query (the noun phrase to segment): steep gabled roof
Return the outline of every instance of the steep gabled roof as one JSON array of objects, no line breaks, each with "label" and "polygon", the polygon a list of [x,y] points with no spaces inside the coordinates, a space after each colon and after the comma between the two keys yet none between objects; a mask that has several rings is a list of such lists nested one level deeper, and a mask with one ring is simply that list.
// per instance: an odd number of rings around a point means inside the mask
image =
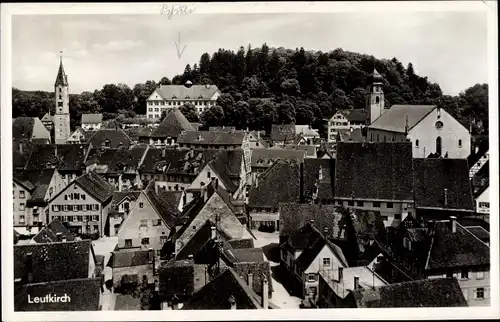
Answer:
[{"label": "steep gabled roof", "polygon": [[383,200],[405,200],[409,201],[414,199],[413,195],[412,146],[411,142],[390,142],[385,143],[373,142],[339,142],[337,146],[336,172],[335,189],[335,196],[342,198],[351,198]]},{"label": "steep gabled roof", "polygon": [[[443,158],[441,159],[413,159],[415,191],[415,199],[416,207],[421,208],[433,208],[456,209],[474,211],[474,201],[471,187],[469,179],[469,172],[466,159],[451,159]],[[445,189],[447,189],[446,196],[446,205],[445,202]]]},{"label": "steep gabled roof", "polygon": [[109,183],[105,180],[99,175],[94,172],[89,172],[75,179],[74,183],[88,193],[94,198],[100,202],[104,203],[112,197],[115,190],[114,186]]},{"label": "steep gabled roof", "polygon": [[[304,174],[303,179],[304,197],[312,197],[315,187],[317,187],[317,199],[322,200],[333,200],[334,196],[333,192],[335,175],[335,167],[336,163],[335,160],[306,158],[304,161]],[[319,176],[321,170],[321,180]]]},{"label": "steep gabled roof", "polygon": [[310,204],[288,203],[279,203],[280,209],[279,208],[280,217],[280,236],[289,236],[294,232],[301,229],[305,225],[311,221],[309,220],[314,220],[314,225],[322,231],[326,228],[335,236],[338,236],[340,228],[338,224],[342,220],[342,215],[336,211],[337,207],[332,205]]},{"label": "steep gabled roof", "polygon": [[183,131],[178,137],[177,143],[182,144],[210,145],[242,145],[244,140],[246,136],[246,132],[233,132],[235,133],[220,131]]},{"label": "steep gabled roof", "polygon": [[[251,207],[267,207],[276,208],[280,202],[300,202],[300,164],[292,161],[290,162],[286,162],[281,160],[274,163],[274,164],[258,177],[258,183],[253,185],[252,186],[249,191],[249,200],[248,205]],[[276,189],[276,187],[280,187],[280,189]]]},{"label": "steep gabled roof", "polygon": [[456,232],[452,233],[449,221],[440,221],[435,223],[433,241],[432,241],[428,255],[426,269],[431,270],[436,269],[455,268],[462,267],[490,265],[490,247],[485,244],[472,233],[458,223],[456,223]]},{"label": "steep gabled roof", "polygon": [[273,164],[277,160],[294,160],[298,162],[302,162],[305,157],[305,151],[301,151],[284,149],[274,149],[261,148],[252,150],[251,163],[252,167],[268,167]]},{"label": "steep gabled roof", "polygon": [[27,170],[40,170],[46,168],[49,164],[61,171],[72,171],[85,169],[84,158],[85,160],[85,154],[88,146],[83,144],[69,144],[59,145],[47,144],[45,145],[34,145],[33,149],[29,157],[26,167]]},{"label": "steep gabled roof", "polygon": [[121,268],[138,266],[149,265],[150,261],[150,256],[148,250],[140,250],[130,251],[114,251],[112,254],[108,264],[112,268]]},{"label": "steep gabled roof", "polygon": [[190,260],[179,260],[175,261],[172,261],[162,264],[158,271],[159,279],[159,296],[164,301],[170,300],[175,296],[180,299],[192,296],[192,294],[204,285],[199,282],[204,282],[208,269],[208,265],[199,264],[195,264]]},{"label": "steep gabled roof", "polygon": [[434,105],[394,105],[374,121],[369,127],[370,128],[396,132],[405,133],[406,121],[408,119],[408,131],[409,131],[437,107]]},{"label": "steep gabled roof", "polygon": [[[57,218],[55,218],[34,237],[33,236],[33,240],[37,243],[47,243],[60,242],[63,238],[67,241],[75,241],[75,236],[71,233],[67,227],[63,225],[61,221]],[[58,233],[62,234],[60,236],[61,240],[59,240]]]},{"label": "steep gabled roof", "polygon": [[468,306],[457,280],[454,278],[442,278],[438,279],[427,279],[381,286],[373,288],[359,289],[352,292],[357,308],[386,308],[403,307],[407,308],[412,307],[463,307]]},{"label": "steep gabled roof", "polygon": [[25,188],[29,190],[31,195],[29,201],[28,199],[28,204],[43,203],[45,202],[45,197],[51,181],[56,171],[55,169],[43,169],[41,170],[14,170],[13,176],[14,182],[21,184]]},{"label": "steep gabled roof", "polygon": [[89,275],[89,260],[93,254],[90,240],[83,240],[79,241],[50,243],[44,243],[17,245],[14,246],[14,278],[26,278],[30,270],[27,259],[29,254],[31,254],[33,281],[34,283],[64,280],[82,278],[87,278]]},{"label": "steep gabled roof", "polygon": [[165,138],[169,137],[176,138],[179,136],[182,131],[195,131],[195,129],[179,109],[176,108],[168,111],[164,119],[151,135],[150,137],[155,138]]},{"label": "steep gabled roof", "polygon": [[13,138],[18,140],[25,139],[31,139],[33,135],[33,131],[35,120],[35,118],[31,117],[17,117],[13,123],[12,126],[12,136]]},{"label": "steep gabled roof", "polygon": [[97,131],[95,131],[93,135],[88,139],[86,143],[90,143],[94,147],[101,147],[103,143],[107,140],[109,140],[109,148],[117,148],[121,146],[125,147],[129,146],[132,142],[130,138],[123,130],[119,129],[100,129]]},{"label": "steep gabled roof", "polygon": [[271,130],[271,132],[270,137],[272,141],[279,142],[294,142],[296,138],[296,128],[294,124],[273,124]]},{"label": "steep gabled roof", "polygon": [[220,151],[214,159],[209,163],[211,168],[218,176],[227,189],[232,193],[236,191],[238,187],[233,181],[235,179],[239,180],[241,173],[241,165],[243,161],[243,150],[232,150],[230,151]]},{"label": "steep gabled roof", "polygon": [[122,192],[117,191],[113,192],[113,197],[110,206],[110,211],[114,211],[118,205],[122,202],[127,199],[133,202],[135,202],[139,196],[141,192],[139,191],[128,191]]},{"label": "steep gabled roof", "polygon": [[369,115],[367,110],[365,109],[342,109],[344,110],[340,110],[336,113],[339,113],[343,115],[348,121],[353,122],[364,122],[368,120],[369,119]]},{"label": "steep gabled roof", "polygon": [[340,140],[343,141],[362,142],[367,141],[367,137],[363,135],[363,133],[362,129],[358,128],[357,129],[349,130],[339,130]]},{"label": "steep gabled roof", "polygon": [[176,217],[179,215],[179,212],[176,205],[171,205],[165,195],[167,193],[159,189],[158,194],[155,190],[153,180],[149,185],[145,190],[145,194],[161,218],[169,228],[172,228],[175,224]]},{"label": "steep gabled roof", "polygon": [[241,280],[248,282],[248,274],[252,272],[253,280],[252,289],[257,295],[262,296],[263,290],[263,282],[265,278],[268,282],[268,296],[272,296],[274,290],[271,275],[271,269],[269,261],[239,261],[241,262],[236,262],[232,265],[232,269],[243,279]]},{"label": "steep gabled roof", "polygon": [[[232,268],[228,268],[208,284],[197,292],[183,305],[182,310],[197,310],[230,309],[231,307],[229,301],[231,295],[235,300],[237,309],[261,309],[262,307],[257,300],[258,296],[236,272]],[[218,296],[213,295],[218,294]]]},{"label": "steep gabled roof", "polygon": [[210,85],[192,85],[189,87],[182,85],[161,85],[155,90],[164,100],[181,99],[187,99],[185,98],[194,99],[203,99],[205,100],[210,99],[219,91],[217,85]]},{"label": "steep gabled roof", "polygon": [[147,146],[134,146],[130,147],[125,147],[114,149],[106,149],[94,148],[89,151],[86,162],[87,165],[96,164],[99,169],[99,173],[114,174],[128,172],[135,172],[139,167],[141,161],[148,148]]}]

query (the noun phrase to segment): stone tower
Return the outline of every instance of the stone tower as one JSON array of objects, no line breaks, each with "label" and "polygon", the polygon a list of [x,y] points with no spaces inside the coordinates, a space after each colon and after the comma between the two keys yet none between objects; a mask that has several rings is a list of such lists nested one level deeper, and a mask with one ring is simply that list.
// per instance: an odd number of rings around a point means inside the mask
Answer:
[{"label": "stone tower", "polygon": [[383,87],[383,78],[375,68],[371,78],[372,82],[369,91],[369,99],[368,104],[370,119],[370,125],[381,115],[385,112],[385,107]]},{"label": "stone tower", "polygon": [[55,115],[53,116],[55,144],[65,144],[70,135],[70,124],[69,101],[69,86],[66,73],[65,73],[62,62],[62,56],[61,54],[59,68],[55,83]]}]

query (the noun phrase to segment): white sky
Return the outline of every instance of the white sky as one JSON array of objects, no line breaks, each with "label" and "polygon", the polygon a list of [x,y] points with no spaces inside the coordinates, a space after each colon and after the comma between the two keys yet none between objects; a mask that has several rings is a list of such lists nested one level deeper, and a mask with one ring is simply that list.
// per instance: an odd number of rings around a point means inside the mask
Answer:
[{"label": "white sky", "polygon": [[[488,78],[487,61],[487,22],[485,12],[416,12],[412,13],[341,13],[197,14],[171,17],[156,15],[29,15],[12,17],[12,74],[13,86],[20,89],[52,91],[57,71],[60,50],[64,50],[64,65],[69,79],[71,92],[93,91],[108,83],[124,83],[130,86],[148,80],[158,81],[163,76],[171,77],[184,71],[186,63],[197,64],[202,53],[212,54],[220,48],[236,50],[251,43],[253,47],[260,47],[265,41],[271,47],[297,48],[329,51],[337,48],[372,55],[378,58],[397,58],[406,66],[408,62],[412,62],[417,73],[440,85],[444,93],[454,95],[477,83],[486,83]],[[177,56],[175,42],[180,31],[182,46],[187,45],[180,61]]]}]

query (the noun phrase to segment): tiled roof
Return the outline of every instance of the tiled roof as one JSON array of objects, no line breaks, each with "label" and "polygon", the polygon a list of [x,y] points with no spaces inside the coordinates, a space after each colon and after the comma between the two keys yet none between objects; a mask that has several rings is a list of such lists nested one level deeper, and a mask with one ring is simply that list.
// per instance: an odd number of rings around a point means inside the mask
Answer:
[{"label": "tiled roof", "polygon": [[441,279],[427,279],[388,285],[384,286],[356,290],[352,292],[357,308],[387,308],[402,307],[406,308],[413,307],[463,307],[468,306],[457,280],[453,279],[439,278]]},{"label": "tiled roof", "polygon": [[234,193],[239,186],[232,181],[235,180],[239,181],[241,175],[241,167],[243,160],[243,150],[232,150],[230,151],[220,151],[214,159],[209,163],[214,172],[218,175],[222,182],[229,191],[229,192]]},{"label": "tiled roof", "polygon": [[227,241],[230,246],[234,249],[253,248],[254,248],[254,240],[250,238],[246,239],[234,239]]},{"label": "tiled roof", "polygon": [[357,129],[349,130],[339,130],[340,138],[341,142],[342,141],[363,142],[367,140],[366,136],[363,135],[363,133],[362,129],[358,128]]},{"label": "tiled roof", "polygon": [[[258,183],[253,185],[252,186],[249,191],[249,200],[248,205],[251,207],[269,207],[276,208],[280,202],[299,202],[300,198],[300,167],[299,163],[292,162],[286,162],[281,160],[277,162],[258,177]],[[280,189],[276,189],[276,187],[280,187]]]},{"label": "tiled roof", "polygon": [[264,254],[262,248],[252,248],[234,249],[230,248],[225,250],[224,249],[224,253],[228,259],[231,263],[246,262],[264,262]]},{"label": "tiled roof", "polygon": [[[333,192],[335,175],[335,160],[323,159],[312,159],[306,158],[304,161],[304,177],[303,175],[304,183],[304,196],[308,198],[312,197],[314,188],[316,185],[318,189],[318,194],[317,198],[320,200],[333,200],[334,196]],[[319,177],[320,169],[322,176],[321,180]]]},{"label": "tiled roof", "polygon": [[347,261],[340,247],[334,244],[319,231],[315,226],[310,224],[306,224],[301,230],[301,234],[307,235],[311,238],[312,244],[308,247],[304,249],[297,259],[295,263],[300,270],[302,271],[306,270],[321,251],[327,245],[340,262],[346,267],[348,266]]},{"label": "tiled roof", "polygon": [[117,148],[121,146],[126,147],[130,145],[132,141],[124,131],[120,129],[99,129],[88,139],[86,143],[90,143],[94,147],[101,147],[106,140],[109,140],[109,148]]},{"label": "tiled roof", "polygon": [[176,138],[179,136],[182,131],[195,131],[195,129],[186,118],[179,109],[176,108],[169,111],[164,119],[151,135],[152,138],[165,138],[169,137]]},{"label": "tiled roof", "polygon": [[179,214],[177,207],[177,205],[171,205],[168,200],[172,198],[167,199],[165,196],[167,192],[160,190],[156,193],[154,187],[154,182],[151,182],[149,186],[145,189],[145,193],[148,198],[159,215],[165,223],[169,228],[173,227],[175,223],[175,219]]},{"label": "tiled roof", "polygon": [[236,131],[236,127],[232,126],[211,126],[210,128],[209,126],[209,131],[224,131],[229,132]]},{"label": "tiled roof", "polygon": [[382,200],[413,200],[412,154],[412,142],[371,143],[343,142],[339,142],[337,148],[335,191],[335,196],[343,198],[375,199]]},{"label": "tiled roof", "polygon": [[105,180],[99,175],[94,172],[89,172],[77,178],[74,182],[80,186],[84,190],[101,203],[105,202],[112,197],[115,190],[113,185],[112,185]]},{"label": "tiled roof", "polygon": [[338,269],[330,270],[320,270],[319,272],[326,280],[329,285],[338,297],[345,299],[350,293],[350,291],[354,290],[354,277],[358,276],[358,285],[364,289],[365,289],[387,285],[387,282],[384,280],[368,267],[364,266],[357,267],[349,267],[343,268],[343,278],[339,282]]},{"label": "tiled roof", "polygon": [[[428,207],[439,208],[470,210],[474,210],[474,201],[471,188],[467,163],[466,159],[451,159],[443,158],[441,159],[413,159],[415,190],[415,199],[416,207],[423,208]],[[447,189],[447,203],[445,206],[445,189]]]},{"label": "tiled roof", "polygon": [[[247,284],[232,268],[228,268],[208,284],[193,295],[193,297],[183,304],[182,310],[203,310],[226,309],[230,309],[231,307],[229,300],[231,296],[235,299],[237,309],[260,309],[262,308],[260,304],[256,299],[257,295]],[[219,296],[213,296],[217,294]]]},{"label": "tiled roof", "polygon": [[181,99],[187,99],[185,98],[194,99],[203,99],[205,100],[210,99],[219,91],[217,85],[192,85],[191,87],[187,87],[183,85],[161,85],[156,90],[159,94],[164,100]]},{"label": "tiled roof", "polygon": [[365,109],[342,109],[344,110],[339,110],[338,113],[341,113],[348,121],[353,122],[364,122],[368,120],[369,119],[369,115],[367,110]]},{"label": "tiled roof", "polygon": [[113,197],[110,206],[110,211],[111,211],[115,210],[118,205],[126,198],[127,198],[132,201],[136,201],[140,194],[140,191],[132,191],[122,192],[117,191],[113,192]]},{"label": "tiled roof", "polygon": [[41,170],[14,170],[13,175],[14,181],[19,183],[29,190],[30,190],[31,194],[30,200],[37,202],[43,200],[51,180],[55,173],[55,169],[45,169]]},{"label": "tiled roof", "polygon": [[16,118],[12,125],[12,135],[13,139],[21,140],[22,139],[31,139],[33,135],[34,124],[35,122],[35,118],[31,117],[19,117],[17,118]]},{"label": "tiled roof", "polygon": [[177,296],[177,298],[182,299],[189,297],[196,291],[198,290],[199,286],[196,280],[205,279],[205,276],[198,276],[202,273],[206,273],[209,265],[195,264],[190,260],[179,260],[177,261],[170,261],[163,265],[159,269],[159,295],[161,300],[166,301],[170,300],[173,296]]},{"label": "tiled roof", "polygon": [[489,241],[490,235],[489,231],[480,226],[469,226],[467,227],[463,227],[466,229],[470,232],[475,236],[480,239],[484,241]]},{"label": "tiled roof", "polygon": [[322,231],[326,228],[331,232],[333,236],[338,236],[339,230],[338,222],[342,219],[342,215],[336,211],[337,207],[332,205],[310,204],[286,203],[280,203],[280,207],[279,211],[280,215],[280,236],[288,236],[301,228],[312,220],[314,220],[314,225]]},{"label": "tiled roof", "polygon": [[18,245],[14,245],[14,278],[26,278],[30,270],[28,266],[27,255],[31,253],[32,257],[32,265],[33,283],[83,278],[87,278],[89,274],[89,259],[91,255],[91,240],[83,240],[79,241],[50,243],[45,243]]},{"label": "tiled roof", "polygon": [[294,142],[296,138],[296,129],[294,124],[273,124],[271,130],[271,132],[270,137],[272,141],[279,142]]},{"label": "tiled roof", "polygon": [[40,170],[49,166],[48,164],[55,167],[59,170],[63,171],[65,170],[80,171],[85,169],[84,161],[87,145],[79,144],[66,144],[62,145],[35,145],[31,153],[28,161],[26,165],[26,170]]},{"label": "tiled roof", "polygon": [[430,250],[426,269],[430,270],[435,269],[451,268],[486,265],[490,265],[490,247],[485,244],[480,240],[471,232],[456,222],[456,232],[452,233],[449,222],[435,222],[434,235]]},{"label": "tiled roof", "polygon": [[393,105],[370,125],[369,128],[378,129],[403,133],[405,132],[406,120],[408,120],[408,131],[410,130],[426,116],[433,111],[437,107],[434,105]]},{"label": "tiled roof", "polygon": [[167,149],[163,150],[158,148],[149,148],[144,159],[140,169],[141,174],[142,173],[190,174],[195,175],[203,168],[205,164],[212,160],[221,151],[217,150],[175,150]]},{"label": "tiled roof", "polygon": [[[63,238],[67,241],[75,241],[75,236],[69,231],[67,227],[63,225],[61,221],[57,218],[55,218],[34,237],[33,236],[33,240],[38,243],[46,243],[61,242]],[[59,241],[58,233],[61,233]]]},{"label": "tiled roof", "polygon": [[246,133],[242,132],[237,132],[233,133],[229,132],[203,131],[186,131],[181,133],[178,137],[177,142],[180,144],[212,145],[242,145],[246,135]]},{"label": "tiled roof", "polygon": [[52,116],[51,116],[49,112],[48,112],[46,113],[45,113],[43,117],[41,119],[42,122],[53,122]]},{"label": "tiled roof", "polygon": [[[82,278],[80,279],[75,279],[21,285],[13,287],[15,290],[14,311],[100,311],[102,287],[100,278]],[[44,298],[47,295],[53,294],[60,296],[66,294],[70,297],[71,301],[62,302],[36,303],[28,302],[28,295],[32,300],[36,297]]]},{"label": "tiled roof", "polygon": [[303,162],[305,155],[304,151],[291,150],[281,149],[271,149],[262,148],[258,149],[252,149],[251,162],[252,167],[268,167],[272,165],[277,159],[284,160],[294,160],[298,162]]},{"label": "tiled roof", "polygon": [[[187,259],[192,254],[195,258],[211,240],[211,227],[216,225],[208,219],[189,240],[179,252],[176,257],[177,260],[183,259]],[[229,238],[222,229],[217,229],[220,238],[224,240],[228,240]],[[213,258],[204,258],[204,261],[208,261],[211,265],[215,260],[215,252]],[[212,255],[211,253],[206,256]],[[187,224],[186,227],[190,227]]]},{"label": "tiled roof", "polygon": [[101,114],[82,114],[81,117],[81,124],[98,124],[102,123],[103,117],[103,115]]},{"label": "tiled roof", "polygon": [[271,296],[274,290],[271,275],[271,270],[270,265],[268,261],[249,261],[247,262],[238,262],[233,264],[232,269],[240,276],[242,280],[248,283],[248,273],[252,273],[253,279],[252,289],[257,295],[262,296],[263,288],[263,282],[265,277],[268,282],[268,296]]},{"label": "tiled roof", "polygon": [[[25,139],[19,140],[13,138],[12,142],[13,160],[13,169],[23,169],[26,165],[30,156],[31,152],[35,146],[32,140]],[[22,147],[22,151],[20,150]]]},{"label": "tiled roof", "polygon": [[111,256],[110,260],[108,264],[110,266],[113,268],[118,268],[131,267],[138,266],[149,265],[150,261],[150,256],[148,250],[139,250],[135,251],[114,251]]},{"label": "tiled roof", "polygon": [[148,148],[147,146],[134,146],[132,147],[126,147],[114,149],[105,149],[95,148],[91,149],[87,157],[86,163],[87,165],[96,164],[99,169],[99,173],[113,174],[130,172],[134,173],[138,168],[141,161]]}]

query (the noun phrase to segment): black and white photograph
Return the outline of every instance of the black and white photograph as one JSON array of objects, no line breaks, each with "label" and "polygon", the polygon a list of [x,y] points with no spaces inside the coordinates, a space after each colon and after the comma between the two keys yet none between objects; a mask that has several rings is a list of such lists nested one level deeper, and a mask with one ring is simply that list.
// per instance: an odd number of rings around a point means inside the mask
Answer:
[{"label": "black and white photograph", "polygon": [[263,319],[285,312],[292,318],[338,317],[353,313],[368,319],[384,314],[406,319],[409,313],[389,309],[404,308],[423,318],[430,312],[490,317],[499,317],[498,118],[497,1],[395,2],[368,2],[286,3],[2,4],[2,267],[4,320],[79,320],[91,315],[96,320],[134,317],[160,320],[183,319],[247,319],[251,314],[237,310],[268,310],[254,315]]}]

